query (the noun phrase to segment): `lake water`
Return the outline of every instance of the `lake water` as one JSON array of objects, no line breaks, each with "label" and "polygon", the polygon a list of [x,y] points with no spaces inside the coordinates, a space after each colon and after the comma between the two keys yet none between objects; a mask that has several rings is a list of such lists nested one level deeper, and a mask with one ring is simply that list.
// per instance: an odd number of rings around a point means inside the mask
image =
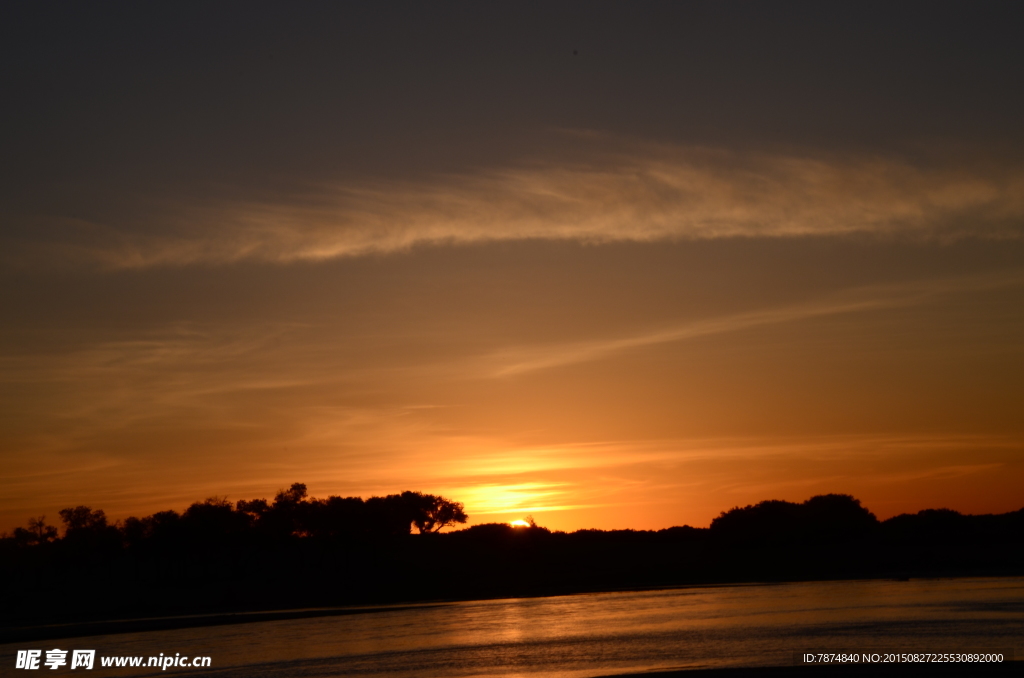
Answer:
[{"label": "lake water", "polygon": [[[463,676],[518,676],[536,678],[570,678],[659,669],[792,664],[795,653],[812,650],[842,651],[903,650],[951,651],[1010,650],[1024,658],[1024,577],[895,581],[852,581],[730,586],[434,604],[348,615],[0,645],[1,661],[13,667],[15,649],[96,649],[98,656],[176,654],[212,657],[212,670],[172,668],[156,674],[216,675],[226,678],[266,678],[338,676],[438,677]],[[101,669],[98,658],[92,675],[130,676],[153,675],[155,669]]]}]

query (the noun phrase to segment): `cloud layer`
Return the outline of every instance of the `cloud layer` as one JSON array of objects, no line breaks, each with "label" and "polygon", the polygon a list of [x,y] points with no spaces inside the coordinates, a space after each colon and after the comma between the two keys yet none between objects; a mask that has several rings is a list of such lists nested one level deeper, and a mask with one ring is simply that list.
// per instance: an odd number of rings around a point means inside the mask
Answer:
[{"label": "cloud layer", "polygon": [[146,217],[133,217],[137,224],[115,228],[93,221],[46,221],[50,240],[20,245],[52,258],[82,260],[108,268],[221,264],[246,260],[286,262],[400,252],[420,245],[453,245],[515,240],[554,240],[598,243],[757,237],[772,238],[858,234],[910,238],[1020,237],[1024,214],[1024,171],[933,163],[919,166],[905,160],[876,157],[842,158],[791,154],[739,153],[721,150],[634,145],[628,150],[592,155],[573,162],[537,161],[510,167],[432,177],[416,181],[352,181],[323,184],[281,196],[184,203],[180,198],[146,206]]}]

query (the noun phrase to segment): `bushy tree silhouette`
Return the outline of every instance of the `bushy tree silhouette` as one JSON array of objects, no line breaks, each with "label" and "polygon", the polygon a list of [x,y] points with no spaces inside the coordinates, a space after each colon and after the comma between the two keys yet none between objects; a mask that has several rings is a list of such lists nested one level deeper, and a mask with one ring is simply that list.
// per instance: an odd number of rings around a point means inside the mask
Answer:
[{"label": "bushy tree silhouette", "polygon": [[67,549],[75,552],[78,557],[108,557],[123,547],[123,535],[117,526],[107,524],[105,513],[101,510],[93,510],[88,506],[60,509],[59,514],[65,526],[65,533],[62,543]]},{"label": "bushy tree silhouette", "polygon": [[459,523],[465,523],[467,519],[463,504],[449,500],[444,497],[407,491],[402,493],[401,499],[410,514],[411,522],[420,533],[438,532],[444,528]]},{"label": "bushy tree silhouette", "polygon": [[196,502],[189,506],[181,517],[182,529],[198,542],[209,545],[221,540],[246,533],[252,525],[252,519],[248,514],[234,510],[233,504],[225,498],[213,497],[201,502]]},{"label": "bushy tree silhouette", "polygon": [[67,536],[84,533],[101,531],[108,527],[104,511],[100,510],[93,511],[89,506],[79,506],[74,508],[66,508],[59,511],[60,516],[65,525]]},{"label": "bushy tree silhouette", "polygon": [[39,545],[49,543],[57,539],[58,535],[57,528],[46,524],[44,516],[30,518],[28,521],[28,528],[17,527],[14,531],[13,537],[19,544],[26,545]]},{"label": "bushy tree silhouette", "polygon": [[723,513],[713,520],[710,528],[712,535],[727,542],[768,545],[775,544],[835,542],[863,536],[878,526],[877,518],[861,505],[859,500],[844,494],[817,495],[800,504],[778,500],[765,501],[741,508],[737,507]]}]

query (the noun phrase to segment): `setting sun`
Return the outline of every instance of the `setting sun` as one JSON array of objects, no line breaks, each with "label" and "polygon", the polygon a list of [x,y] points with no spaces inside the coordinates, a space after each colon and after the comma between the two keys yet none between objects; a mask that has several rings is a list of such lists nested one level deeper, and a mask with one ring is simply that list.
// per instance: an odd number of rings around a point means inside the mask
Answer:
[{"label": "setting sun", "polygon": [[530,527],[530,523],[522,519],[518,519],[510,522],[509,524],[513,527]]}]

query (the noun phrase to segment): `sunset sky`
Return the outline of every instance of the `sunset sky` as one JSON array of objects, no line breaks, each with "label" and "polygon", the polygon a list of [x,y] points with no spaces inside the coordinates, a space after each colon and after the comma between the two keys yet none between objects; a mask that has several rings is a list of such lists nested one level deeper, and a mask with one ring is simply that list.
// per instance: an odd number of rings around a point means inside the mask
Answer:
[{"label": "sunset sky", "polygon": [[6,3],[0,10],[0,438],[0,532],[82,503],[118,518],[174,508],[214,495],[247,500],[304,481],[312,496],[431,492],[464,502],[471,524],[532,517],[550,529],[705,526],[722,510],[767,499],[799,501],[826,492],[852,493],[881,518],[940,506],[970,513],[1006,512],[1024,502],[1024,3],[435,3],[349,4],[167,3]]}]

